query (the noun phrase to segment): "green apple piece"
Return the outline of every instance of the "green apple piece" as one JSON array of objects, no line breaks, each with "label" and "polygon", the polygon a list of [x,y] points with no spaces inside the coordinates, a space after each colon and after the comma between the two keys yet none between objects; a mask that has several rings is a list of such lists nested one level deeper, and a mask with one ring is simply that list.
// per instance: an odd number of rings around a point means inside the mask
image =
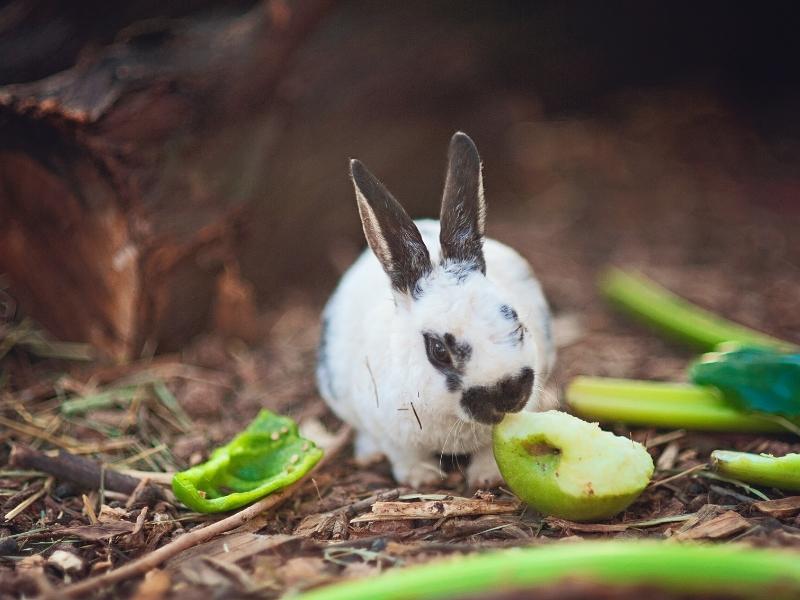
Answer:
[{"label": "green apple piece", "polygon": [[648,485],[654,470],[652,458],[643,446],[637,442],[602,430],[596,423],[589,423],[564,412],[551,410],[546,412],[524,412],[507,415],[493,430],[493,447],[495,459],[507,484],[518,497],[541,513],[575,521],[591,521],[609,518],[619,513],[632,503]]}]

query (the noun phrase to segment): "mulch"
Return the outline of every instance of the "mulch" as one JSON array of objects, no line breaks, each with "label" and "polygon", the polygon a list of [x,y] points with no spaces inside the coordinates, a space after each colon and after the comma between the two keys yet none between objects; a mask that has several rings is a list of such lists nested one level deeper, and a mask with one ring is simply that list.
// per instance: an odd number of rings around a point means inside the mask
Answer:
[{"label": "mulch", "polygon": [[[673,92],[644,97],[611,99],[609,116],[523,122],[503,142],[513,163],[486,176],[489,191],[492,177],[511,176],[525,201],[490,215],[489,234],[513,245],[530,258],[554,307],[560,361],[547,393],[548,404],[559,405],[564,384],[577,374],[681,381],[692,352],[665,341],[611,311],[595,293],[596,272],[609,263],[640,269],[685,297],[740,322],[800,343],[800,245],[796,241],[800,214],[794,202],[800,182],[783,157],[792,154],[766,140],[719,102],[698,92]],[[11,444],[23,443],[42,452],[60,448],[121,468],[158,472],[180,470],[204,460],[215,446],[225,443],[264,407],[335,433],[340,426],[316,393],[313,375],[319,311],[324,298],[313,290],[301,289],[258,317],[266,332],[264,344],[250,346],[214,331],[197,339],[179,355],[156,356],[122,367],[77,366],[33,359],[16,350],[6,358],[0,400],[0,599],[29,596],[109,571],[220,518],[190,512],[172,499],[129,502],[130,494],[80,489],[59,479],[7,465]],[[654,482],[626,512],[605,523],[578,524],[535,514],[502,488],[474,493],[464,483],[465,457],[448,457],[448,478],[435,488],[416,490],[396,486],[385,461],[361,468],[354,463],[349,446],[277,507],[233,532],[180,555],[149,576],[120,583],[106,593],[114,597],[278,597],[288,592],[455,554],[527,545],[573,543],[592,538],[645,538],[707,541],[800,549],[800,503],[773,489],[756,489],[717,476],[705,467],[714,448],[781,454],[800,451],[797,437],[611,428],[646,444],[657,466]],[[370,518],[374,502],[406,502],[413,509],[438,503],[452,511],[496,504],[508,510],[413,518]],[[65,401],[111,391],[89,410],[64,411]],[[574,583],[545,597],[585,597],[587,591]]]}]

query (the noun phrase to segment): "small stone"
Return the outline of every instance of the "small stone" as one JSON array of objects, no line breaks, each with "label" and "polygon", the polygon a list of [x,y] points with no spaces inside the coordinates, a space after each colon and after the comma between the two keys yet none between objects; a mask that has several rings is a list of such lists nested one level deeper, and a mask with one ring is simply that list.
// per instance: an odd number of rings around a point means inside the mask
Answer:
[{"label": "small stone", "polygon": [[273,441],[277,441],[280,437],[280,434],[276,431],[277,432],[273,432],[270,437]]}]

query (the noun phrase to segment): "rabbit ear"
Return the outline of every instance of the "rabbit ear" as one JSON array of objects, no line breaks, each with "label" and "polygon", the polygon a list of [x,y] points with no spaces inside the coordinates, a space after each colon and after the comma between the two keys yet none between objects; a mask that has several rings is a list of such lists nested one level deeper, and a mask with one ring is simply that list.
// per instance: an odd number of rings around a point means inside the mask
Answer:
[{"label": "rabbit ear", "polygon": [[472,140],[463,132],[457,132],[451,139],[448,155],[449,161],[442,202],[440,220],[441,224],[440,239],[443,261],[452,261],[468,264],[485,273],[485,262],[482,249],[485,223],[485,205],[480,158],[476,147]]},{"label": "rabbit ear", "polygon": [[360,215],[366,239],[391,281],[392,286],[400,292],[413,294],[417,282],[431,271],[432,267],[428,250],[416,226],[400,204],[382,184],[357,160],[351,160],[350,166]]}]

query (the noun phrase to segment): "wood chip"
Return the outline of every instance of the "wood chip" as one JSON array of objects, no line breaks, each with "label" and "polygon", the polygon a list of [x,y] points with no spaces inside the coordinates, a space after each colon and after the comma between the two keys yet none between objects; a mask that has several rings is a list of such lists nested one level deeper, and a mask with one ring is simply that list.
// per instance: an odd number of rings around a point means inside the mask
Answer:
[{"label": "wood chip", "polygon": [[360,516],[350,522],[354,523],[382,520],[435,519],[457,516],[468,516],[512,513],[518,511],[522,505],[517,501],[488,501],[480,499],[454,498],[450,500],[444,500],[413,502],[394,501],[376,502],[372,505],[372,513]]},{"label": "wood chip", "polygon": [[100,511],[97,516],[98,521],[102,523],[108,523],[122,520],[127,515],[127,511],[122,508],[113,508],[105,504],[100,507]]},{"label": "wood chip", "polygon": [[89,525],[56,529],[53,533],[59,535],[69,535],[78,537],[85,540],[92,541],[108,540],[118,535],[130,533],[134,531],[135,525],[127,521],[113,521],[115,522],[101,523],[99,522],[93,525]]},{"label": "wood chip", "polygon": [[723,513],[725,509],[718,505],[714,504],[705,504],[675,532],[679,534],[695,527],[699,524],[704,523]]},{"label": "wood chip", "polygon": [[765,501],[754,502],[752,505],[755,509],[764,514],[777,518],[781,518],[790,517],[800,513],[800,496],[793,496],[785,498]]},{"label": "wood chip", "polygon": [[137,517],[134,528],[132,531],[132,535],[136,535],[143,529],[145,521],[148,511],[148,507],[144,506]]},{"label": "wood chip", "polygon": [[660,455],[656,463],[656,469],[661,471],[673,469],[680,449],[679,443],[673,441],[667,444],[663,451]]},{"label": "wood chip", "polygon": [[687,531],[676,534],[674,538],[680,540],[713,539],[723,539],[747,530],[751,527],[750,523],[740,515],[733,511],[728,511],[718,516]]}]

